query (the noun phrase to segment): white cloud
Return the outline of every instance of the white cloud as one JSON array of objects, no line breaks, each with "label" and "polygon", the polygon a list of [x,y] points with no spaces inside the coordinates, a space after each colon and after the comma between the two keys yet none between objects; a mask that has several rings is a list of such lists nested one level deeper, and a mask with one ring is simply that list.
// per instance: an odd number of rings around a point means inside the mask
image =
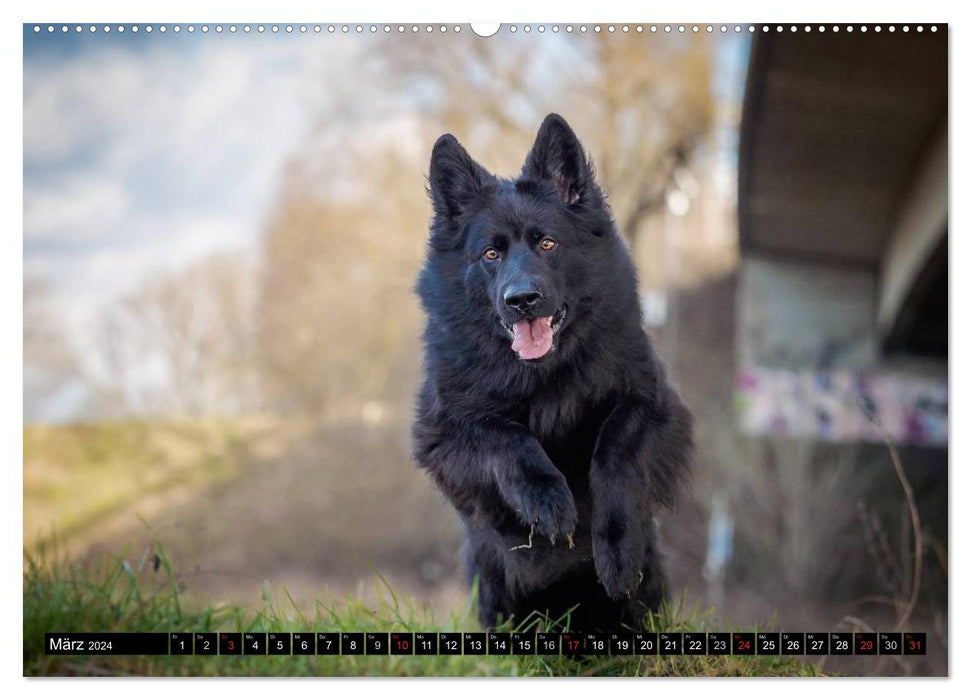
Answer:
[{"label": "white cloud", "polygon": [[67,242],[92,238],[114,227],[125,216],[126,198],[123,187],[117,183],[106,180],[96,181],[74,176],[65,178],[54,184],[43,186],[24,184],[24,236],[26,241],[58,241]]}]

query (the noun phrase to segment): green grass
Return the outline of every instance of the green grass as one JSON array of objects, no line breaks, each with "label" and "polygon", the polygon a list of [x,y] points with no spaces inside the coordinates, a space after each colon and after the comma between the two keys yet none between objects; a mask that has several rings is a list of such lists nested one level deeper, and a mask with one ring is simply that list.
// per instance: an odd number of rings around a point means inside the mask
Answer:
[{"label": "green grass", "polygon": [[[444,620],[436,620],[409,601],[401,600],[378,575],[375,582],[381,593],[376,608],[350,598],[334,606],[317,603],[314,618],[305,617],[284,590],[282,603],[266,583],[261,610],[222,605],[188,606],[183,599],[170,562],[161,545],[133,560],[120,555],[112,564],[98,567],[68,562],[49,548],[41,548],[36,555],[27,554],[24,581],[24,674],[28,676],[69,675],[226,676],[655,676],[818,676],[813,666],[785,657],[632,656],[622,657],[483,656],[376,657],[328,656],[240,657],[119,656],[45,656],[43,645],[45,632],[212,632],[423,631],[475,631],[473,603]],[[710,614],[675,606],[648,620],[652,629],[670,631],[721,631]],[[558,630],[563,626],[543,620],[543,629]]]}]

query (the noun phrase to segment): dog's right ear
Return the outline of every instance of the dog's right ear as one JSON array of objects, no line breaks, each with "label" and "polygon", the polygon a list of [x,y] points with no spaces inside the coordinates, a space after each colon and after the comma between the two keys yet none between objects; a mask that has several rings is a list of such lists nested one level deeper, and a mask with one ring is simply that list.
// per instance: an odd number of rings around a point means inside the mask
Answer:
[{"label": "dog's right ear", "polygon": [[488,172],[472,159],[454,136],[450,134],[443,134],[436,142],[432,150],[429,174],[429,191],[436,217],[442,220],[453,222],[480,194],[484,186],[492,177]]}]

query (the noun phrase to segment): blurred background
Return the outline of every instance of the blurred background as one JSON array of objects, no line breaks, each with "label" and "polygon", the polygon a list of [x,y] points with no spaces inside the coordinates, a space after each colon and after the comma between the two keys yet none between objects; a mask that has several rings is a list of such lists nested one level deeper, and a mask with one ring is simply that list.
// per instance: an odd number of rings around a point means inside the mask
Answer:
[{"label": "blurred background", "polygon": [[[55,542],[68,557],[86,561],[164,543],[188,596],[258,606],[265,581],[289,591],[298,607],[349,595],[373,597],[375,573],[439,616],[464,603],[457,516],[410,459],[410,420],[421,369],[421,314],[412,287],[424,253],[430,209],[424,186],[431,145],[441,133],[452,132],[488,170],[516,175],[544,115],[563,113],[592,154],[616,221],[638,264],[645,324],[697,421],[696,474],[677,509],[663,514],[662,529],[675,599],[717,609],[726,629],[770,621],[787,630],[926,630],[930,656],[883,663],[881,673],[946,673],[948,492],[947,35],[913,28],[862,35],[793,31],[638,32],[635,26],[504,25],[495,37],[408,25],[278,32],[182,31],[32,31],[24,30],[24,548],[28,554]],[[875,661],[850,659],[848,669],[872,673]]]}]

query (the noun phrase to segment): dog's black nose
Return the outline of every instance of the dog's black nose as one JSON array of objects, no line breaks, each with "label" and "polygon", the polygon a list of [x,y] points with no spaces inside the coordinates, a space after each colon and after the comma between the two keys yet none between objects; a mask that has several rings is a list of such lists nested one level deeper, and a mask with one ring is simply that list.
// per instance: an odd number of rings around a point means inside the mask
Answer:
[{"label": "dog's black nose", "polygon": [[512,286],[504,292],[504,302],[507,306],[517,310],[522,313],[527,313],[545,298],[536,288]]}]

